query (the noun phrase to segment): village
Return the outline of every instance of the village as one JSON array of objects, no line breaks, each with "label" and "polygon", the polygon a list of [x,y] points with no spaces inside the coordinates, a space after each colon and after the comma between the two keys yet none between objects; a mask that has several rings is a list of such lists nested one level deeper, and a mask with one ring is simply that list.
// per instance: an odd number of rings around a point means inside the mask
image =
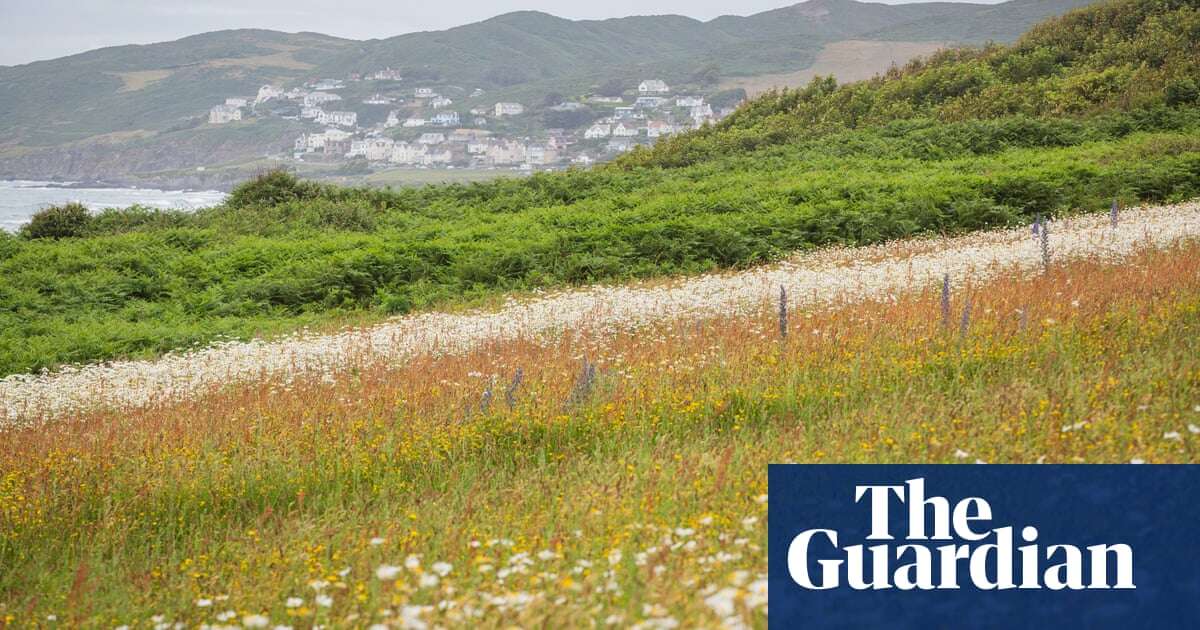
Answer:
[{"label": "village", "polygon": [[304,123],[305,130],[296,137],[287,159],[303,162],[365,162],[368,169],[385,167],[556,170],[603,161],[673,134],[715,122],[733,111],[736,101],[717,109],[700,94],[676,92],[662,79],[644,79],[621,95],[586,95],[571,100],[553,95],[536,105],[504,100],[488,101],[483,90],[477,88],[460,99],[474,104],[456,106],[456,101],[432,86],[407,87],[400,72],[388,68],[364,75],[352,74],[346,79],[319,79],[291,89],[264,84],[253,97],[232,96],[209,110],[209,125],[224,125],[254,118],[275,116]]}]

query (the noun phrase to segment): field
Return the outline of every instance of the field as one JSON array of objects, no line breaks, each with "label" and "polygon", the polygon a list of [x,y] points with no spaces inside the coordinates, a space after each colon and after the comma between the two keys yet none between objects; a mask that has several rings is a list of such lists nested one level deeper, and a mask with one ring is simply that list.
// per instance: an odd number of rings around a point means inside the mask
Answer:
[{"label": "field", "polygon": [[[1049,226],[1061,239],[1042,270],[1038,240],[1011,230],[967,238],[979,251],[1018,252],[957,271],[946,315],[937,281],[917,272],[884,291],[822,302],[794,288],[783,329],[772,287],[761,282],[758,305],[619,326],[605,322],[416,353],[400,363],[365,353],[351,368],[238,383],[174,401],[72,414],[71,420],[7,429],[0,464],[0,566],[0,618],[19,625],[55,616],[65,625],[152,625],[156,621],[362,625],[635,625],[765,625],[766,462],[1195,462],[1200,420],[1200,245],[1194,237],[1195,204],[1173,209],[1128,212],[1111,235],[1100,232],[1108,216]],[[960,241],[923,241],[821,254],[828,278],[879,265],[918,268],[944,251],[961,260]],[[1182,238],[1162,234],[1172,224]]]},{"label": "field", "polygon": [[270,171],[236,188],[224,205],[194,213],[125,209],[91,215],[82,207],[47,208],[17,235],[0,234],[0,488],[0,627],[484,627],[766,627],[767,464],[776,462],[977,463],[1198,463],[1200,452],[1200,10],[1195,0],[1113,0],[1040,25],[1013,46],[943,52],[855,85],[819,79],[800,89],[766,93],[722,121],[595,169],[388,190],[343,188]]}]

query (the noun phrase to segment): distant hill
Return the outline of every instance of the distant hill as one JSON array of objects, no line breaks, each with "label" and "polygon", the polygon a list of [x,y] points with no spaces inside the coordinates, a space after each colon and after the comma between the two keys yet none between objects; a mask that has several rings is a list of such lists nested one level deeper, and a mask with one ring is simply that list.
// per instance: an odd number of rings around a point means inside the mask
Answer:
[{"label": "distant hill", "polygon": [[[1118,111],[1170,107],[1195,108],[1200,101],[1200,0],[1116,0],[1078,10],[1038,23],[1012,45],[942,51],[866,81],[841,85],[831,79],[816,80],[801,88],[771,92],[748,102],[717,124],[664,140],[652,147],[618,159],[617,167],[679,167],[774,146],[810,141],[854,129],[893,125],[895,134],[917,121],[947,123],[1019,117],[1022,134],[1044,134],[1049,143],[1057,142],[1053,133],[1039,129],[1042,121],[1053,119],[1079,120]],[[1159,109],[1144,124],[1153,128]],[[979,139],[962,138],[963,145]]]},{"label": "distant hill", "polygon": [[[354,41],[310,33],[289,34],[265,30],[220,31],[157,44],[106,48],[58,59],[0,68],[0,177],[102,178],[254,159],[285,148],[287,135],[298,133],[300,125],[241,123],[247,141],[204,125],[207,109],[230,95],[252,96],[263,83],[291,86],[310,79],[372,72],[389,66],[403,72],[407,85],[449,85],[460,105],[485,104],[501,97],[539,103],[548,93],[581,94],[616,80],[627,89],[650,75],[704,92],[723,79],[800,71],[811,66],[826,46],[845,40],[962,43],[1009,41],[1040,19],[1086,4],[1086,0],[1015,0],[994,6],[947,2],[889,5],[840,0],[811,1],[746,17],[726,16],[706,22],[679,16],[632,17],[595,21],[573,21],[538,12],[518,12],[443,31],[414,33],[380,40]],[[210,160],[198,162],[197,146],[220,147]],[[487,93],[472,102],[468,94],[477,88]]]}]

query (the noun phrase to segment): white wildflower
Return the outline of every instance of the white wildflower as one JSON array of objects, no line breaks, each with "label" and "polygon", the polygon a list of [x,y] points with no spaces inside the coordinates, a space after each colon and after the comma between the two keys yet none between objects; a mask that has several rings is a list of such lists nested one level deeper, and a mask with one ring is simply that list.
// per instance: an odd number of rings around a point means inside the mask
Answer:
[{"label": "white wildflower", "polygon": [[395,580],[400,574],[402,569],[399,567],[387,564],[379,566],[376,570],[376,576],[379,580],[388,581]]},{"label": "white wildflower", "polygon": [[704,599],[705,604],[721,618],[732,616],[735,612],[735,607],[737,592],[734,588],[727,587],[721,589]]},{"label": "white wildflower", "polygon": [[257,614],[243,616],[242,623],[246,628],[266,628],[269,624],[269,618],[265,616]]}]

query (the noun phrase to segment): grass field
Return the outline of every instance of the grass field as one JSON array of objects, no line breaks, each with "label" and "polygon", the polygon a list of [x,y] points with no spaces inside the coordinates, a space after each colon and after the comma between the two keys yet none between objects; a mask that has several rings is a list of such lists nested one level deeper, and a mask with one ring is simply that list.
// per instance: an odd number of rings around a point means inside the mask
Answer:
[{"label": "grass field", "polygon": [[1052,267],[1044,274],[1011,273],[952,292],[949,322],[944,322],[937,289],[790,313],[782,340],[777,312],[768,300],[757,314],[666,322],[633,331],[567,331],[555,337],[501,341],[461,354],[431,354],[401,364],[373,364],[347,374],[236,387],[198,399],[134,411],[82,414],[67,422],[6,432],[0,470],[0,619],[18,625],[56,615],[60,624],[87,626],[150,625],[157,621],[363,625],[583,625],[608,621],[654,627],[765,623],[765,497],[767,462],[1196,462],[1200,416],[1200,246],[1194,242],[1146,251],[1122,262],[1093,259]]},{"label": "grass field", "polygon": [[[1012,47],[944,53],[864,83],[841,86],[825,80],[750,102],[720,124],[666,140],[603,167],[566,173],[381,191],[321,185],[275,171],[237,188],[223,206],[193,213],[116,210],[93,216],[81,207],[48,208],[19,235],[0,234],[0,376],[0,496],[0,626],[7,627],[458,627],[766,627],[768,463],[1197,463],[1200,451],[1200,89],[1196,88],[1200,16],[1198,0],[1114,0],[1045,23]],[[206,345],[214,339],[277,335],[276,339]],[[311,334],[286,335],[303,324],[324,328]]]}]

